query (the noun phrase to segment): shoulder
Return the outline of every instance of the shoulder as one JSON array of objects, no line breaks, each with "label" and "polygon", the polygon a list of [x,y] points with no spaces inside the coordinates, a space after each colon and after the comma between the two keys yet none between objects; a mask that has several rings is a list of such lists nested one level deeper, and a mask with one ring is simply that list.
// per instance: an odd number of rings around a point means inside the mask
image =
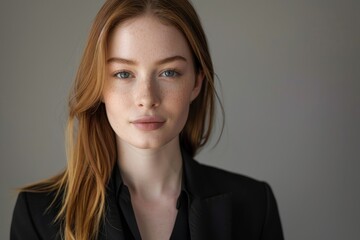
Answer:
[{"label": "shoulder", "polygon": [[55,199],[56,193],[57,192],[33,192],[23,191],[19,193],[17,201],[17,204],[20,204],[20,206],[24,207],[25,203],[29,207],[31,207],[30,211],[35,214],[38,212],[41,212],[47,209]]},{"label": "shoulder", "polygon": [[[263,239],[283,239],[282,229],[280,219],[278,208],[275,197],[271,188],[268,183],[240,174],[199,163],[195,161],[192,164],[198,174],[202,177],[196,178],[201,180],[201,192],[206,193],[207,199],[213,199],[219,196],[223,197],[217,201],[225,201],[227,198],[226,204],[228,210],[229,208],[233,226],[242,226],[250,231],[250,232],[239,230],[239,239],[244,238],[249,239],[249,236],[256,233],[261,235]],[[249,229],[255,230],[251,232]]]},{"label": "shoulder", "polygon": [[248,176],[241,174],[233,172],[227,170],[197,162],[195,159],[193,163],[197,166],[198,170],[203,176],[203,178],[206,178],[207,182],[215,188],[220,188],[224,191],[233,192],[241,192],[244,194],[260,194],[266,192],[270,187],[266,182],[258,180]]},{"label": "shoulder", "polygon": [[249,211],[249,215],[253,215],[263,216],[270,209],[277,211],[277,207],[275,197],[269,184],[264,181],[260,181],[250,177],[215,167],[204,164],[194,161],[193,164],[193,168],[196,168],[196,175],[198,176],[195,184],[196,184],[201,196],[209,197],[214,196],[227,195],[231,196],[231,200],[236,209],[244,213]]},{"label": "shoulder", "polygon": [[36,239],[40,238],[57,239],[57,235],[59,231],[59,224],[55,223],[56,216],[60,208],[59,201],[55,200],[56,192],[44,192],[40,193],[34,192],[28,192],[24,191],[19,193],[15,206],[11,225],[11,239]]}]

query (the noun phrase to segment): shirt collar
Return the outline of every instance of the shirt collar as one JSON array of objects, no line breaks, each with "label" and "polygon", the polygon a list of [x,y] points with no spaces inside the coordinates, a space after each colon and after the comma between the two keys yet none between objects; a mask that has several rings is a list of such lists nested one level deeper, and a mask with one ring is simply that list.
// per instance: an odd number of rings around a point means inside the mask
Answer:
[{"label": "shirt collar", "polygon": [[[124,185],[121,174],[120,170],[117,164],[115,164],[113,171],[112,179],[115,192],[116,199],[119,199],[121,193],[121,189]],[[185,171],[184,158],[182,157],[183,164],[182,171],[182,175],[181,192],[178,198],[177,203],[177,209],[179,208],[181,203],[182,199],[186,198],[186,199],[189,203],[190,198],[188,197],[190,196],[187,188],[187,183]]]}]

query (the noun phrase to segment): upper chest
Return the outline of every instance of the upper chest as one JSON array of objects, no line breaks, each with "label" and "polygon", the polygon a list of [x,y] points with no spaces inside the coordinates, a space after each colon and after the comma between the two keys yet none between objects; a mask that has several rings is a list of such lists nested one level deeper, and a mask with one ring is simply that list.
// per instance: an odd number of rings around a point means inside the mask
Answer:
[{"label": "upper chest", "polygon": [[132,198],[132,206],[137,224],[142,239],[147,240],[153,240],[169,239],[173,230],[175,224],[176,218],[178,211],[176,207],[176,203],[177,199],[173,198],[164,199],[160,199],[156,201],[150,202],[142,200],[143,199]]}]

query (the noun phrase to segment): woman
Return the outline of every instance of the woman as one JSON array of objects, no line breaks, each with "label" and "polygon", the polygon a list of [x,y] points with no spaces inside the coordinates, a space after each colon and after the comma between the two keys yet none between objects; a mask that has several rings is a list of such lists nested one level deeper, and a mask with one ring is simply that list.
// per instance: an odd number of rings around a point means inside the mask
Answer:
[{"label": "woman", "polygon": [[23,188],[16,203],[11,230],[11,239],[208,239],[283,239],[280,221],[275,199],[269,186],[265,183],[198,163],[192,159],[201,147],[208,141],[213,123],[215,93],[213,76],[214,72],[204,32],[196,13],[187,0],[108,0],[100,10],[92,27],[89,38],[76,78],[69,104],[69,116],[67,132],[68,164],[64,172],[48,180]]}]

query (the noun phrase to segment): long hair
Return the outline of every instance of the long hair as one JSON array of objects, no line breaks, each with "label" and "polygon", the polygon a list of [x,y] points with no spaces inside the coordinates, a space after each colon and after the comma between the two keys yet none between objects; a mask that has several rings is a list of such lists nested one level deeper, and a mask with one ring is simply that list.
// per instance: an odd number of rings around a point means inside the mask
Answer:
[{"label": "long hair", "polygon": [[104,84],[107,54],[107,48],[109,36],[117,25],[129,19],[148,13],[158,18],[161,22],[176,27],[185,37],[192,52],[196,71],[203,71],[204,79],[201,90],[197,98],[191,103],[188,118],[184,128],[180,134],[180,145],[193,157],[197,152],[209,139],[213,123],[215,107],[214,103],[217,96],[214,85],[214,72],[206,38],[198,16],[190,2],[186,0],[107,0],[98,13],[92,26],[84,53],[81,61],[69,99],[69,117],[66,131],[67,167],[63,172],[52,178],[26,187],[21,190],[25,191],[42,192],[55,191],[57,198],[61,198],[62,204],[56,220],[62,223],[63,237],[67,240],[75,240],[96,239],[103,219],[106,206],[105,201],[106,187],[117,158],[115,134],[108,121],[102,99],[102,93]]}]

